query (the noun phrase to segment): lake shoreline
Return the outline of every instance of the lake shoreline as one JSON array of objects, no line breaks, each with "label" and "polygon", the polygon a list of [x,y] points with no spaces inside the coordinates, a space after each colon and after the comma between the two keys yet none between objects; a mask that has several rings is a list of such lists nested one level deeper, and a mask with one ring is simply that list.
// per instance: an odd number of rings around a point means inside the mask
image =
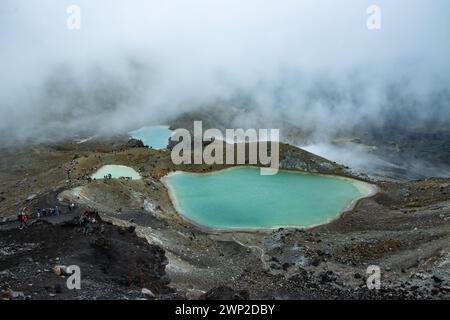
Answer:
[{"label": "lake shoreline", "polygon": [[213,234],[228,233],[242,233],[267,234],[280,229],[291,229],[310,230],[330,223],[338,219],[343,215],[353,210],[362,200],[374,197],[379,191],[378,186],[358,179],[337,175],[317,173],[312,173],[292,170],[280,169],[280,172],[283,172],[291,174],[297,174],[323,176],[346,180],[352,183],[361,193],[365,193],[346,204],[343,210],[341,210],[333,217],[324,221],[325,222],[305,226],[297,225],[276,225],[272,227],[247,227],[243,228],[233,227],[221,228],[208,226],[197,222],[193,219],[188,217],[183,211],[175,193],[175,191],[168,181],[169,176],[185,173],[186,174],[197,176],[203,176],[215,174],[215,173],[233,170],[241,168],[249,168],[257,170],[260,167],[252,166],[234,166],[229,168],[201,173],[184,171],[173,171],[162,177],[160,180],[165,187],[169,196],[171,202],[175,210],[184,221],[192,225],[202,231]]}]

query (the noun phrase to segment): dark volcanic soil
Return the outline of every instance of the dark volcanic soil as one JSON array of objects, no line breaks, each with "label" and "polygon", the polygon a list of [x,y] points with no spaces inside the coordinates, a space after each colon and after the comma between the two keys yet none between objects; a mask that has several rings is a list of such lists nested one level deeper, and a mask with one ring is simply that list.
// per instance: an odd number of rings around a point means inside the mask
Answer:
[{"label": "dark volcanic soil", "polygon": [[[165,272],[167,261],[164,250],[157,246],[148,244],[145,240],[136,236],[133,228],[118,227],[102,221],[97,217],[92,233],[84,236],[76,215],[70,214],[65,217],[64,221],[55,224],[51,217],[46,220],[33,220],[28,228],[21,230],[10,228],[0,232],[0,288],[2,298],[25,297],[29,299],[110,299],[172,297],[173,290],[167,287],[169,280]],[[59,265],[67,266],[74,265],[81,267],[82,290],[69,290],[66,285],[67,276],[55,274],[53,268]],[[153,297],[141,294],[142,288],[147,288],[153,293]]]}]

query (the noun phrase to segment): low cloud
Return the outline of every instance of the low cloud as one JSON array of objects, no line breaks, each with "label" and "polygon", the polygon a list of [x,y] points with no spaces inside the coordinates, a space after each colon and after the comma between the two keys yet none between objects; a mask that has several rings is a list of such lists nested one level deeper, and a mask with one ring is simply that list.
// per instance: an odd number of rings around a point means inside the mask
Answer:
[{"label": "low cloud", "polygon": [[[447,0],[426,1],[416,0],[376,1],[382,10],[382,29],[370,32],[366,26],[366,9],[374,1],[344,0],[337,3],[321,0],[277,1],[198,0],[194,1],[130,1],[82,0],[74,1],[44,0],[32,2],[24,0],[5,0],[0,2],[0,71],[0,130],[2,142],[29,139],[41,141],[56,140],[88,132],[111,134],[147,124],[165,123],[188,111],[220,109],[231,126],[258,127],[296,127],[308,134],[308,140],[316,142],[325,141],[342,131],[393,124],[400,127],[421,126],[435,129],[450,125],[450,34],[450,4]],[[67,8],[71,3],[81,7],[81,29],[77,31],[66,28]]]}]

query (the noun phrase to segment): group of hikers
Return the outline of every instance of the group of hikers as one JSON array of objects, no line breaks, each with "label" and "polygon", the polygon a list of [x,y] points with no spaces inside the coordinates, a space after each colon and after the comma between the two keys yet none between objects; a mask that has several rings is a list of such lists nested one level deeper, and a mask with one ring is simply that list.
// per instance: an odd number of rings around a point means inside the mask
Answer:
[{"label": "group of hikers", "polygon": [[[105,181],[108,180],[112,180],[113,178],[112,179],[112,174],[110,173],[108,174],[103,177]],[[132,180],[132,177],[131,177],[121,176],[123,177],[119,177],[119,179],[128,180],[126,181]]]},{"label": "group of hikers", "polygon": [[[42,217],[59,216],[63,214],[63,209],[59,206],[54,206],[56,207],[46,208],[37,208],[36,211],[36,216],[38,219]],[[27,227],[28,225],[28,221],[30,217],[26,212],[26,208],[23,208],[21,212],[18,214],[19,228],[22,229]],[[67,210],[71,211],[75,209],[75,205],[74,203],[70,203]]]},{"label": "group of hikers", "polygon": [[[87,235],[93,231],[93,225],[96,221],[97,211],[92,210],[89,206],[79,218],[78,223],[82,227],[84,235]],[[38,208],[36,211],[36,215],[38,219],[42,217],[49,216],[58,216],[62,214],[62,208],[58,206],[53,207],[55,208],[42,208],[44,209]],[[29,215],[25,212],[26,210],[25,208],[19,213],[18,217],[19,225],[19,229],[28,228]],[[75,209],[75,205],[72,203],[68,205],[68,210],[71,211]]]},{"label": "group of hikers", "polygon": [[36,214],[37,218],[39,218],[47,216],[60,216],[63,212],[62,213],[62,208],[58,206],[53,207],[55,208],[42,208],[44,209],[39,208],[37,209]]}]

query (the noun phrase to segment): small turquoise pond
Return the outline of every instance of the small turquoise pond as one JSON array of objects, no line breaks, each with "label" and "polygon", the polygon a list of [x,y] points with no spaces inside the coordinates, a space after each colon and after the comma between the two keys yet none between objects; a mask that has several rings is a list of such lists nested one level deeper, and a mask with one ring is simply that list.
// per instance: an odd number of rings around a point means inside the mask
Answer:
[{"label": "small turquoise pond", "polygon": [[300,227],[308,227],[328,222],[353,205],[358,199],[374,194],[376,189],[373,185],[359,181],[340,177],[281,171],[277,175],[266,176],[260,175],[260,169],[249,167],[237,167],[231,169],[205,174],[197,174],[182,172],[177,172],[167,175],[164,179],[177,211],[194,223],[211,228],[224,229],[267,229],[285,226]]},{"label": "small turquoise pond", "polygon": [[112,180],[113,179],[124,178],[129,178],[132,180],[137,180],[141,179],[141,178],[140,174],[133,169],[133,168],[121,165],[105,165],[95,172],[92,176],[92,178],[97,179],[103,179],[109,175],[111,175]]},{"label": "small turquoise pond", "polygon": [[133,131],[129,133],[133,138],[137,139],[142,140],[144,144],[155,149],[165,149],[167,146],[170,138],[173,132],[169,129],[169,126],[150,126],[148,127],[144,127],[140,129]]}]

